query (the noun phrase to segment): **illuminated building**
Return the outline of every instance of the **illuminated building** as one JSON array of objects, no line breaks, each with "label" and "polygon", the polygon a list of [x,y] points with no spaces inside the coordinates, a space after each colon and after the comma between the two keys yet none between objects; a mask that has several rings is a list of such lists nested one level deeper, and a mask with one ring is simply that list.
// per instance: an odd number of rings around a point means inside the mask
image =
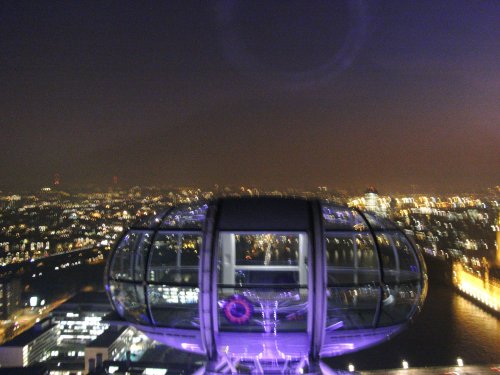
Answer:
[{"label": "illuminated building", "polygon": [[369,187],[365,193],[365,207],[367,211],[373,212],[377,211],[378,207],[378,194],[377,190],[373,187]]},{"label": "illuminated building", "polygon": [[8,319],[21,308],[21,295],[22,291],[21,282],[18,278],[11,277],[4,280],[0,281],[0,320],[6,320]]},{"label": "illuminated building", "polygon": [[141,339],[136,330],[132,327],[114,327],[110,327],[94,340],[85,347],[85,366],[84,373],[86,374],[103,364],[103,361],[112,360],[125,359],[128,353],[134,346],[138,346],[134,342]]},{"label": "illuminated building", "polygon": [[366,190],[364,197],[365,203],[365,210],[376,214],[383,217],[387,216],[386,212],[387,208],[385,204],[382,204],[378,191],[373,187],[371,187]]},{"label": "illuminated building", "polygon": [[103,293],[91,292],[89,293],[80,293],[56,308],[50,313],[55,322],[59,324],[60,334],[58,340],[59,352],[64,346],[69,351],[82,351],[86,344],[94,340],[108,328],[109,324],[101,322],[102,318],[110,312],[110,306]]},{"label": "illuminated building", "polygon": [[106,275],[106,289],[116,312],[151,338],[173,347],[207,356],[207,373],[236,368],[270,371],[280,368],[292,371],[319,371],[321,357],[335,356],[359,350],[386,340],[401,330],[420,309],[427,291],[427,278],[423,259],[405,235],[391,222],[348,208],[313,199],[273,198],[248,198],[224,198],[204,204],[178,206],[134,224],[120,240],[109,259]]},{"label": "illuminated building", "polygon": [[[458,261],[453,262],[453,283],[456,288],[471,298],[480,305],[496,314],[500,314],[500,232],[497,231],[496,244],[496,253],[492,268],[486,258],[483,258],[480,271],[472,269]],[[500,215],[497,222],[500,226]]]},{"label": "illuminated building", "polygon": [[462,292],[484,307],[491,310],[496,313],[500,313],[500,279],[490,277],[490,270],[486,264],[482,270],[483,272],[479,274],[471,270],[466,269],[462,263],[458,262],[453,262],[453,284]]},{"label": "illuminated building", "polygon": [[41,362],[50,357],[51,351],[56,345],[58,333],[58,326],[49,319],[45,319],[37,323],[31,328],[8,342],[0,346],[0,362],[3,367],[23,367],[30,366],[36,363]]}]

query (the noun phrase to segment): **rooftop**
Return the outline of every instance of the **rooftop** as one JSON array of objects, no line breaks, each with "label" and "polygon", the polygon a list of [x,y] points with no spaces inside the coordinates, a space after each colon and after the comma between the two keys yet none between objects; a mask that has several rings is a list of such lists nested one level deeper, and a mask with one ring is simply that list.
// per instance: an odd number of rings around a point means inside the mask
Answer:
[{"label": "rooftop", "polygon": [[4,347],[22,347],[27,345],[40,336],[46,332],[57,326],[57,324],[52,323],[51,319],[46,319],[37,323],[31,328],[17,336],[13,339],[7,342],[2,345]]},{"label": "rooftop", "polygon": [[110,328],[109,328],[105,331],[93,341],[87,345],[87,348],[93,348],[108,347],[129,327],[125,327],[117,328],[112,327]]}]

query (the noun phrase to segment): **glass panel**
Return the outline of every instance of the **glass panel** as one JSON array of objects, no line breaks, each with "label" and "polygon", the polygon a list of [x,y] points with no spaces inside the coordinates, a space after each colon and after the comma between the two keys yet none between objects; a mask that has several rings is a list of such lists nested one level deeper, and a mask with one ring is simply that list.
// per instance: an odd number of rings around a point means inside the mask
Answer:
[{"label": "glass panel", "polygon": [[393,235],[393,239],[394,245],[397,251],[397,254],[399,258],[399,266],[401,271],[405,273],[413,273],[417,275],[419,274],[418,270],[416,256],[415,258],[414,251],[415,251],[412,246],[404,235],[398,233]]},{"label": "glass panel", "polygon": [[327,235],[326,240],[326,249],[327,265],[331,266],[340,267],[354,267],[354,257],[355,247],[354,243],[355,239],[354,235],[352,236],[341,236],[343,237]]},{"label": "glass panel", "polygon": [[255,234],[247,234],[223,232],[219,234],[218,279],[218,315],[220,331],[238,331],[272,333],[287,331],[306,331],[307,327],[307,271],[306,257],[308,246],[307,235],[301,233],[291,234],[263,233]]},{"label": "glass panel", "polygon": [[219,331],[256,332],[269,333],[307,331],[307,288],[219,288],[218,297],[218,307]]},{"label": "glass panel", "polygon": [[378,269],[363,269],[359,268],[355,269],[349,269],[329,268],[327,274],[327,282],[329,286],[350,286],[369,283],[373,282],[378,283],[380,278],[379,271]]},{"label": "glass panel", "polygon": [[142,281],[144,277],[145,265],[145,261],[150,244],[153,231],[131,231],[126,234],[116,249],[113,256],[112,265],[110,268],[110,276],[115,279],[124,280],[133,280]]},{"label": "glass panel", "polygon": [[393,277],[398,269],[397,263],[397,259],[395,253],[395,248],[393,247],[392,238],[385,234],[377,233],[377,240],[381,255],[382,264],[384,272],[385,281],[388,282],[387,277]]},{"label": "glass panel", "polygon": [[151,270],[149,274],[150,279],[149,281],[161,282],[177,284],[183,284],[193,286],[198,285],[198,268],[194,268],[180,267],[176,268],[172,267],[161,270]]},{"label": "glass panel", "polygon": [[421,290],[419,281],[400,284],[390,284],[386,285],[383,291],[382,310],[379,325],[384,326],[400,323],[407,321],[418,303]]},{"label": "glass panel", "polygon": [[156,325],[174,328],[199,329],[199,311],[198,307],[199,289],[196,287],[192,288],[188,287],[182,287],[163,285],[150,285],[148,288],[148,299],[150,306],[152,316]]},{"label": "glass panel", "polygon": [[257,235],[235,235],[235,253],[236,265],[297,265],[299,252],[299,235],[285,235],[259,234]]},{"label": "glass panel", "polygon": [[110,281],[109,286],[109,291],[117,312],[127,320],[136,323],[149,325],[150,323],[146,310],[143,286],[134,284]]},{"label": "glass panel", "polygon": [[374,285],[365,285],[354,287],[333,287],[327,288],[327,317],[326,330],[346,329],[367,328],[372,327],[379,297],[379,287]]},{"label": "glass panel", "polygon": [[363,212],[363,213],[368,221],[373,230],[396,230],[398,229],[396,225],[388,219],[382,218],[366,212]]},{"label": "glass panel", "polygon": [[375,268],[378,270],[379,267],[377,251],[371,234],[365,233],[367,234],[360,234],[356,235],[356,240],[358,260],[358,266],[361,268]]},{"label": "glass panel", "polygon": [[137,219],[132,225],[132,227],[143,228],[149,228],[154,229],[158,227],[161,222],[161,220],[166,213],[165,209],[161,212],[150,215],[143,216]]},{"label": "glass panel", "polygon": [[358,212],[354,210],[348,208],[322,204],[322,214],[323,218],[324,226],[326,230],[347,230],[364,231],[368,230],[368,229],[364,220]]},{"label": "glass panel", "polygon": [[378,260],[374,244],[371,235],[367,233],[358,233],[352,232],[351,234],[339,233],[327,233],[325,241],[326,243],[326,257],[328,284],[333,286],[338,285],[343,285],[348,286],[358,284],[364,284],[372,282],[378,282],[380,277],[378,267]]},{"label": "glass panel", "polygon": [[380,232],[377,237],[381,253],[384,273],[384,281],[387,283],[395,283],[411,281],[420,279],[416,258],[414,254],[414,250],[408,240],[401,233],[395,232],[391,232],[382,234]]},{"label": "glass panel", "polygon": [[198,273],[199,255],[201,250],[202,236],[195,234],[190,234],[159,232],[155,238],[152,248],[151,258],[148,275],[148,281],[170,282],[177,283],[198,284]]},{"label": "glass panel", "polygon": [[162,224],[161,223],[161,228],[192,228],[201,229],[205,220],[206,212],[208,208],[207,204],[199,204],[187,205],[183,205],[175,207],[165,218]]}]

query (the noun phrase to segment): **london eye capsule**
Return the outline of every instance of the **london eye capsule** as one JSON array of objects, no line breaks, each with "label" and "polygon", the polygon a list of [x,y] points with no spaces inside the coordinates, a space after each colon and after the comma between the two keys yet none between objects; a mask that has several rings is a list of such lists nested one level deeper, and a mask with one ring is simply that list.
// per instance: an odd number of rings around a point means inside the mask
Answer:
[{"label": "london eye capsule", "polygon": [[222,198],[214,201],[176,206],[132,225],[117,243],[109,258],[105,276],[106,289],[113,307],[121,317],[153,339],[175,348],[205,355],[214,366],[246,366],[263,369],[267,366],[277,365],[297,369],[308,361],[353,352],[384,341],[403,329],[421,309],[427,290],[427,276],[422,256],[405,234],[389,221],[358,210],[315,199],[264,197]]}]

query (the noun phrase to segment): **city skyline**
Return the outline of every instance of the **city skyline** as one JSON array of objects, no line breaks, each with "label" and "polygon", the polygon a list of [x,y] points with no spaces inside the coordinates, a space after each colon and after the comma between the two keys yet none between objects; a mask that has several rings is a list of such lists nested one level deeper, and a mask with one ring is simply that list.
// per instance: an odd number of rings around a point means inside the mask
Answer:
[{"label": "city skyline", "polygon": [[2,129],[0,161],[1,189],[51,185],[56,173],[60,175],[62,186],[111,185],[114,175],[125,185],[211,186],[215,185],[310,188],[327,185],[333,188],[361,190],[371,185],[385,191],[411,191],[412,184],[424,191],[471,191],[499,185],[500,97],[500,30],[497,25],[500,8],[497,2],[374,2],[361,0],[353,2],[282,3],[217,1],[201,4],[193,2],[96,4],[76,3],[13,3],[0,5],[0,83],[0,125]]},{"label": "city skyline", "polygon": [[[102,277],[107,258],[111,266],[125,264],[146,264],[142,262],[113,262],[124,243],[132,238],[122,232],[127,228],[150,236],[153,232],[145,227],[152,226],[160,230],[151,244],[166,244],[163,236],[186,219],[205,220],[208,205],[220,203],[207,200],[216,196],[215,192],[192,189],[159,190],[137,188],[69,192],[46,188],[28,194],[0,195],[0,262],[2,269],[0,312],[3,316],[0,342],[6,341],[0,354],[1,366],[29,366],[38,362],[52,369],[65,370],[71,366],[87,370],[105,360],[124,361],[132,356],[135,369],[154,355],[155,367],[173,367],[176,363],[158,361],[158,353],[171,350],[152,341],[145,341],[142,347],[135,345],[142,336],[132,328],[110,326],[100,318],[109,313],[111,308],[103,292]],[[331,223],[345,223],[336,213],[355,208],[367,218],[377,216],[387,225],[390,219],[405,234],[425,257],[430,287],[422,313],[409,326],[407,330],[390,341],[363,351],[338,357],[332,362],[335,368],[365,370],[396,369],[406,364],[412,368],[440,366],[467,366],[467,371],[475,373],[482,368],[498,368],[498,286],[499,233],[498,193],[441,196],[417,195],[379,195],[373,188],[364,194],[348,197],[345,208],[331,203],[340,200],[334,192],[322,190],[302,193],[308,202],[319,201],[324,210],[322,217],[329,229],[329,236],[340,236],[339,242],[327,239],[325,247],[331,254],[326,258],[352,267],[353,257],[360,257],[357,264],[369,265],[370,253],[364,230],[356,225],[358,252],[349,251],[355,242],[346,241],[346,231],[332,231]],[[267,243],[293,257],[279,241],[291,241],[290,246],[301,246],[292,240],[300,231],[286,236],[243,234],[237,242],[246,262],[279,262],[275,252],[261,253],[268,250]],[[174,240],[173,245],[183,243],[180,265],[199,247],[194,226],[181,242]],[[192,293],[179,294],[165,285],[166,280],[155,286],[165,303],[174,303],[172,298],[180,298],[182,303],[192,303]],[[373,238],[379,243],[381,256],[387,256],[387,236],[379,232]],[[155,255],[160,247],[153,245],[148,250],[151,265],[164,258]],[[337,301],[341,308],[348,301],[354,302],[353,308],[364,306],[363,299],[356,301],[348,298]],[[188,355],[181,366],[201,366],[201,362]],[[240,202],[238,191],[226,192],[227,201]],[[357,288],[360,297],[372,284],[362,283]],[[274,192],[274,198],[263,198],[276,203],[285,192]],[[305,199],[283,200],[300,205]],[[234,235],[226,231],[219,234],[219,239]],[[155,278],[163,274],[161,267],[153,273]],[[23,350],[27,342],[35,342],[28,350]],[[178,358],[179,352],[174,352],[167,358]],[[225,210],[240,215],[247,211]],[[261,206],[260,212],[275,212]],[[242,257],[235,265],[245,266]],[[394,304],[388,299],[384,309]],[[404,309],[405,303],[396,303],[397,307]],[[154,320],[159,310],[152,309]],[[383,262],[388,268],[395,263]],[[115,350],[117,344],[126,349]],[[401,269],[409,266],[405,260]],[[401,291],[399,297],[409,296]],[[22,352],[14,357],[12,351]]]}]

